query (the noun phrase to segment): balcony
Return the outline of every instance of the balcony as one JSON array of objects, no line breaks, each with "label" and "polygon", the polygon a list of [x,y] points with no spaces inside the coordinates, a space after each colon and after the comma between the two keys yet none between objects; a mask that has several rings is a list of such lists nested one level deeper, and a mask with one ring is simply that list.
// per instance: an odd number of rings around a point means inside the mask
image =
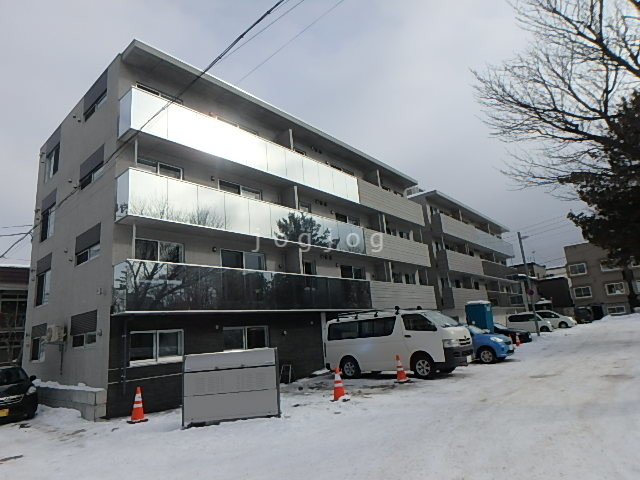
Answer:
[{"label": "balcony", "polygon": [[273,272],[134,260],[128,260],[114,267],[113,313],[173,311],[208,311],[225,310],[232,311],[261,310],[339,310],[371,308],[371,295],[369,281]]},{"label": "balcony", "polygon": [[117,178],[117,199],[116,222],[129,223],[133,217],[163,221],[207,228],[287,242],[291,242],[361,254],[366,252],[363,228],[323,217],[304,213],[297,210],[266,202],[243,197],[239,195],[204,186],[135,169],[129,169]]},{"label": "balcony", "polygon": [[394,194],[368,182],[360,178],[357,178],[357,186],[359,193],[359,200],[361,204],[369,207],[377,211],[383,212],[404,220],[423,226],[425,225],[422,208],[419,204],[408,199]]},{"label": "balcony", "polygon": [[482,290],[459,288],[443,287],[442,291],[443,309],[464,309],[467,302],[481,300],[488,300],[487,294],[487,290]]},{"label": "balcony", "polygon": [[468,242],[482,248],[500,253],[509,257],[513,257],[514,253],[513,246],[509,243],[501,239],[474,227],[473,225],[467,224],[443,214],[434,214],[432,217],[433,226],[436,233],[442,233]]},{"label": "balcony", "polygon": [[355,177],[236,127],[178,104],[168,104],[167,100],[133,87],[120,99],[120,112],[118,134],[120,138],[131,130],[138,130],[153,136],[203,152],[274,176],[355,202],[359,202],[358,183]]},{"label": "balcony", "polygon": [[427,309],[436,309],[437,305],[433,286],[415,285],[396,283],[375,281],[371,281],[370,286],[373,308],[392,308],[396,306],[403,308],[414,308],[418,306]]},{"label": "balcony", "polygon": [[439,250],[436,255],[438,266],[441,270],[447,270],[478,275],[483,275],[482,260],[478,257],[472,256],[449,250]]},{"label": "balcony", "polygon": [[489,261],[482,261],[482,265],[483,271],[485,275],[498,278],[502,278],[506,279],[512,277],[518,273],[516,269],[511,267],[506,266],[501,264]]},{"label": "balcony", "polygon": [[517,294],[505,292],[491,291],[487,291],[488,298],[494,306],[501,307],[519,307],[524,306],[524,302],[522,294]]},{"label": "balcony", "polygon": [[430,262],[428,248],[426,244],[376,231],[367,229],[364,230],[367,254],[375,257],[393,261],[423,266],[430,266]]}]

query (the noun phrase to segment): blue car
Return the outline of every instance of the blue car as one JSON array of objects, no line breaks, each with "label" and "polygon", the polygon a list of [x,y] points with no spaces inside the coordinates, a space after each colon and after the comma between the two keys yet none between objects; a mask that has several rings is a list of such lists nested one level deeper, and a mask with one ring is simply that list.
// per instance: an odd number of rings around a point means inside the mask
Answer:
[{"label": "blue car", "polygon": [[510,338],[504,335],[494,333],[490,333],[486,330],[483,330],[473,325],[466,325],[470,332],[472,340],[474,352],[474,357],[482,363],[489,364],[494,363],[498,360],[503,360],[514,353],[514,347]]}]

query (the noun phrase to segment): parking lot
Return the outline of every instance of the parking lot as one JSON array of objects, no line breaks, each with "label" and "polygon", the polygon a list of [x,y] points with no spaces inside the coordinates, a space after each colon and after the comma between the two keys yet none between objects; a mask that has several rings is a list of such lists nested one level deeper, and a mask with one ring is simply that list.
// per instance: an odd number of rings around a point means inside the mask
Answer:
[{"label": "parking lot", "polygon": [[76,411],[41,407],[38,416],[30,422],[0,426],[0,477],[5,478],[68,478],[69,474],[97,478],[164,478],[169,469],[173,478],[350,478],[397,478],[488,479],[505,478],[556,479],[560,478],[611,479],[639,478],[640,420],[640,315],[628,315],[555,331],[519,347],[510,359],[494,365],[473,364],[432,380],[418,380],[406,385],[395,385],[393,375],[378,374],[344,382],[351,401],[331,403],[332,376],[326,375],[282,386],[282,417],[225,423],[218,426],[180,430],[180,410],[148,415],[148,423],[129,426],[123,418],[96,423],[81,420]]}]

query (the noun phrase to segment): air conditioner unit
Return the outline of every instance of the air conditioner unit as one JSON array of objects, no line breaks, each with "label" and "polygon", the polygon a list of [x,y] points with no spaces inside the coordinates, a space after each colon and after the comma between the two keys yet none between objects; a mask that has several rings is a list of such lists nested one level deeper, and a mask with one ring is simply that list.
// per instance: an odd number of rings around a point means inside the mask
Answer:
[{"label": "air conditioner unit", "polygon": [[65,333],[64,326],[53,324],[47,325],[46,340],[47,343],[60,343],[64,341]]}]

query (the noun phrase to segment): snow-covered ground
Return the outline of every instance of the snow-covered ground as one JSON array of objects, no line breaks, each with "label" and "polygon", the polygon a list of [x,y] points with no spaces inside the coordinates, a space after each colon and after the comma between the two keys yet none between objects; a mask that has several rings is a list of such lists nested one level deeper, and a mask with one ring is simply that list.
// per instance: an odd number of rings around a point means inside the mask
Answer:
[{"label": "snow-covered ground", "polygon": [[40,479],[98,478],[103,479],[315,479],[563,479],[639,479],[640,471],[640,314],[608,318],[597,322],[547,334],[518,348],[513,358],[496,365],[473,365],[437,379],[398,386],[386,375],[345,382],[352,401],[330,403],[332,378],[325,376],[285,386],[282,398],[283,418],[247,420],[181,431],[179,410],[149,415],[149,422],[130,426],[122,419],[95,423],[83,421],[74,410],[41,407],[38,416],[27,424],[0,425],[0,479]]}]

